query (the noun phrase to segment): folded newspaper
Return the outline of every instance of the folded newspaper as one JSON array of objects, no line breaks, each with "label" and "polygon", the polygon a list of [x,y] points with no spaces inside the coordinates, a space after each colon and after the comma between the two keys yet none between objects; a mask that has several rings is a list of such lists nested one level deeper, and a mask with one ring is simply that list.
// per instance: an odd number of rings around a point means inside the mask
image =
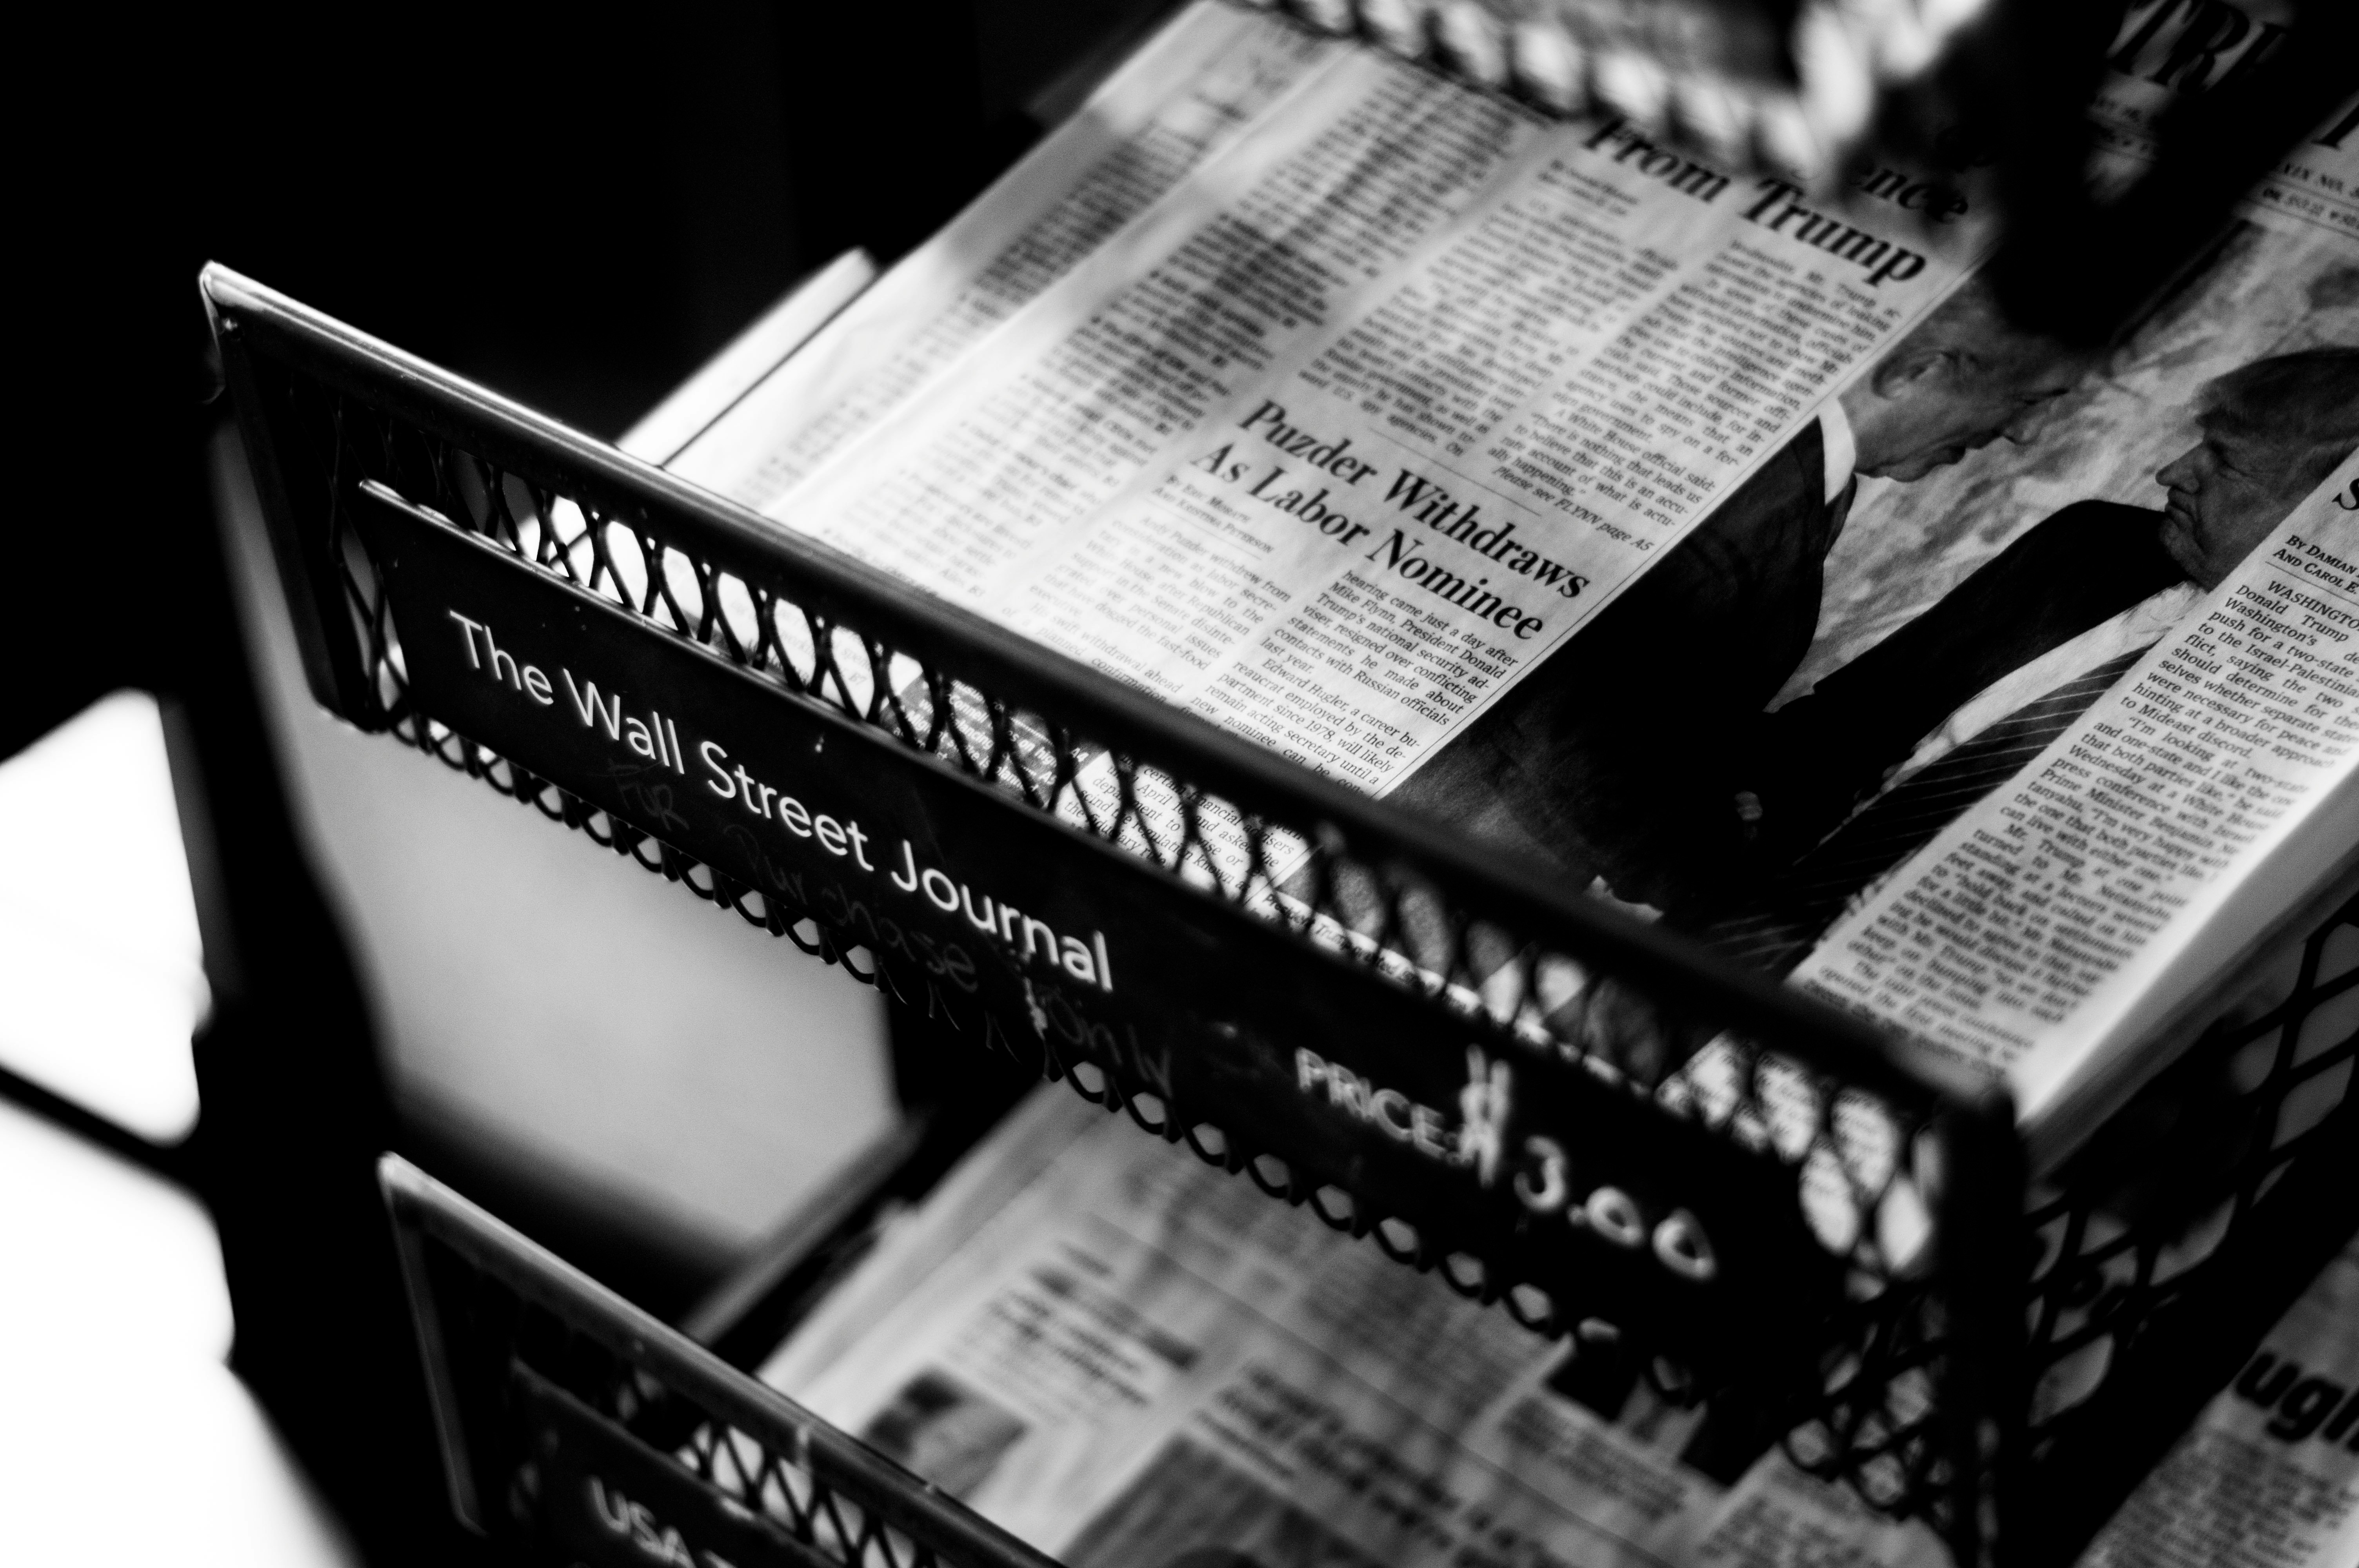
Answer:
[{"label": "folded newspaper", "polygon": [[[1973,181],[1875,166],[1831,197],[1774,175],[1732,175],[1611,114],[1569,122],[1266,13],[1206,0],[1180,14],[1060,131],[685,446],[674,470],[1328,773],[1423,811],[2011,1081],[2037,1160],[2052,1162],[2168,1056],[2172,1022],[2343,881],[2359,841],[2359,497],[2346,457],[2359,443],[2359,132],[2348,115],[2286,161],[2192,272],[2104,352],[2017,331],[1973,274],[1987,236]],[[2128,27],[2096,110],[2104,169],[2134,168],[2159,106],[2202,75]]]},{"label": "folded newspaper", "polygon": [[[994,1133],[761,1369],[766,1379],[1072,1568],[1634,1568],[1677,1563],[1729,1568],[1930,1568],[1949,1559],[1922,1524],[1893,1522],[1793,1466],[1766,1432],[1663,1400],[1612,1338],[1591,1333],[1552,1345],[1230,1176],[1049,1085]],[[2334,1263],[2090,1550],[2089,1566],[2166,1563],[2220,1568],[2343,1568],[2359,1533],[2359,1245]]]}]

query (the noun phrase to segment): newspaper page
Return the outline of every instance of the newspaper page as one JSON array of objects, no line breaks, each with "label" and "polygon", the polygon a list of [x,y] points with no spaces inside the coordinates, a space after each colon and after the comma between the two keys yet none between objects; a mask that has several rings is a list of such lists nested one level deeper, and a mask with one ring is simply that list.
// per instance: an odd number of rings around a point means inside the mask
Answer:
[{"label": "newspaper page", "polygon": [[924,389],[770,507],[773,515],[1335,775],[1382,792],[1576,631],[1799,432],[1815,403],[1929,312],[1962,274],[1962,262],[1920,237],[1895,187],[1889,225],[1835,218],[1783,178],[1733,176],[1662,147],[1616,118],[1559,124],[1370,49],[1326,55],[1268,114]]},{"label": "newspaper page", "polygon": [[1072,1568],[1257,1567],[1262,1568],[1612,1568],[1685,1563],[1712,1541],[1726,1563],[1760,1566],[1759,1540],[1867,1530],[1893,1568],[1933,1568],[1941,1550],[1920,1526],[1864,1523],[1834,1492],[1794,1471],[1756,1435],[1733,1442],[1701,1412],[1667,1404],[1606,1340],[1547,1341],[1256,1189],[1049,1084],[1005,1123],[761,1371],[764,1379]]},{"label": "newspaper page", "polygon": [[1314,61],[1347,47],[1272,16],[1216,0],[1195,0],[1125,63],[1082,107],[941,232],[901,262],[807,351],[786,359],[669,465],[684,477],[751,507],[771,503],[832,451],[869,427],[1220,148],[1250,131]]},{"label": "newspaper page", "polygon": [[2350,460],[2280,523],[2108,691],[2014,778],[1949,826],[1896,877],[1835,925],[1795,975],[1805,988],[1904,1022],[1913,1033],[1974,1065],[2008,1071],[2027,1119],[2038,1119],[2102,1063],[2099,1043],[2171,1013],[2189,950],[2218,941],[2215,920],[2248,877],[2279,856],[2307,866],[2359,846],[2359,793],[2350,783],[2359,754],[2359,459]]},{"label": "newspaper page", "polygon": [[2359,1239],[2354,1239],[2296,1303],[2245,1366],[2099,1534],[2082,1559],[2083,1568],[2344,1568],[2359,1560]]}]

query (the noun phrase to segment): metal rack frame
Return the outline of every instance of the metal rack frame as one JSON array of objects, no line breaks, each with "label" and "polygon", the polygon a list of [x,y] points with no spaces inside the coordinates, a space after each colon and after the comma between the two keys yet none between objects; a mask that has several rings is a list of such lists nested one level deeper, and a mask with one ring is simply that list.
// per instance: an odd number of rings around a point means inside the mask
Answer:
[{"label": "metal rack frame", "polygon": [[[889,993],[984,1049],[1021,1062],[1544,1333],[1609,1341],[1670,1398],[1704,1402],[1740,1455],[1780,1440],[1799,1464],[1940,1530],[1960,1562],[2039,1559],[2058,1537],[2034,1522],[2077,1492],[2052,1463],[2091,1428],[2091,1400],[2042,1415],[2034,1384],[2100,1329],[2124,1342],[2101,1385],[2126,1386],[2135,1333],[2221,1271],[2158,1272],[2175,1208],[2154,1206],[2145,1227],[2090,1222],[2112,1198],[2101,1181],[2027,1211],[2009,1101],[1912,1047],[1191,718],[215,266],[202,283],[315,696],[335,714],[429,753]],[[2337,1195],[2306,1172],[2353,1143],[2353,1098],[2286,1145],[2244,1146],[2220,1173],[2239,1237],[2262,1189]],[[560,1411],[511,1336],[488,1362],[427,1346],[466,1427],[483,1410]],[[466,1268],[410,1263],[419,1310],[524,1255],[444,1227]],[[2270,1106],[2352,1054],[2348,1039],[2322,1057],[2288,1043],[2240,1103]],[[588,1384],[620,1412],[682,1365],[626,1347]],[[928,1511],[908,1538],[952,1561],[1037,1561],[986,1532],[934,1536]],[[591,1333],[594,1292],[547,1285],[538,1304]],[[492,1522],[479,1458],[461,1512]],[[2104,1271],[2126,1257],[2138,1289],[2106,1292]],[[417,1191],[395,1184],[397,1217],[416,1210]],[[2339,1222],[2304,1213],[2304,1236]]]}]

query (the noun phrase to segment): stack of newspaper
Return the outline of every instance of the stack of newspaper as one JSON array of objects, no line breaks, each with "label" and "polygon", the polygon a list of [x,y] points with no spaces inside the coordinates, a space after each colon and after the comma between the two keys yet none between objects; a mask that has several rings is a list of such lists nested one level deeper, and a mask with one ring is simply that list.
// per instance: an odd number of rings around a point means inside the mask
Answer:
[{"label": "stack of newspaper", "polygon": [[[1568,120],[1258,10],[1198,0],[951,228],[880,278],[856,258],[830,270],[625,442],[673,470],[1337,778],[1442,818],[1586,892],[1666,922],[2010,1083],[2037,1162],[2052,1163],[2160,1067],[2259,954],[2350,890],[2359,831],[2359,114],[2347,112],[2280,165],[2194,266],[2102,348],[2020,331],[1974,275],[1992,236],[1972,173],[1868,164],[1838,189],[1716,165],[1611,112]],[[1227,1521],[1190,1561],[1617,1561],[1565,1545],[1572,1519],[1637,1560],[1738,1561],[1779,1532],[1831,1530],[1832,1502],[1737,1438],[1651,1404],[1605,1346],[1556,1355],[1286,1227],[1293,1223],[1081,1128],[981,1153],[926,1265],[876,1272],[780,1364],[787,1384],[1074,1562],[1136,1560],[1131,1541],[1181,1541],[1180,1515]],[[2096,106],[2101,180],[2136,170],[2164,106],[2236,69],[2235,29],[2190,54],[2160,7],[2132,6]]]},{"label": "stack of newspaper", "polygon": [[1642,1369],[1595,1334],[1554,1345],[1260,1192],[1050,1084],[1022,1106],[761,1370],[762,1378],[1073,1568],[1650,1568],[1671,1563],[1759,1564],[1765,1540],[1851,1541],[1862,1563],[1933,1568],[1947,1557],[1924,1527],[1874,1520],[1855,1500],[1794,1470],[1760,1433],[1727,1433],[1653,1394]]},{"label": "stack of newspaper", "polygon": [[[1591,1329],[1552,1345],[1419,1274],[1051,1085],[1038,1092],[808,1321],[760,1373],[813,1410],[1074,1568],[1919,1568],[1950,1562],[1926,1527],[1878,1518],[1849,1493],[1799,1471],[1767,1433],[1665,1401],[1611,1337]],[[2344,1568],[2359,1555],[2359,1247],[2354,1240],[2090,1549],[2087,1568],[2169,1563],[2201,1568]]]}]

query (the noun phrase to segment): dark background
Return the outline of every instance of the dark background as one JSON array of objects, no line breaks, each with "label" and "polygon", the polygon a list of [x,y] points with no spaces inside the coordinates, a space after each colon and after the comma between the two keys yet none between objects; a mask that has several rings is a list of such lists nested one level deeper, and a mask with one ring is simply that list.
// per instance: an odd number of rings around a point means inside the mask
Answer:
[{"label": "dark background", "polygon": [[[7,102],[16,460],[0,534],[0,758],[121,686],[154,690],[166,704],[216,1009],[194,1049],[203,1112],[187,1146],[152,1151],[15,1079],[0,1088],[197,1191],[216,1220],[237,1325],[233,1361],[373,1563],[471,1562],[483,1549],[451,1525],[372,1165],[378,1151],[411,1144],[393,1115],[347,950],[294,838],[222,559],[201,453],[225,416],[208,371],[196,274],[211,259],[600,436],[616,435],[799,276],[857,243],[886,262],[931,232],[1017,155],[1161,5],[1158,0],[938,0],[839,5],[705,0],[639,11],[367,4],[293,13],[228,5],[162,17],[91,6],[15,38]],[[624,1267],[601,1271],[661,1312],[695,1284]]]},{"label": "dark background", "polygon": [[202,259],[218,259],[340,318],[604,436],[617,433],[796,278],[857,243],[887,261],[930,232],[1039,134],[1027,109],[1103,37],[1119,32],[1153,0],[1043,0],[827,5],[701,0],[652,8],[366,6],[288,20],[265,38],[214,33],[198,47],[208,77],[191,104],[173,270],[184,286]]}]

